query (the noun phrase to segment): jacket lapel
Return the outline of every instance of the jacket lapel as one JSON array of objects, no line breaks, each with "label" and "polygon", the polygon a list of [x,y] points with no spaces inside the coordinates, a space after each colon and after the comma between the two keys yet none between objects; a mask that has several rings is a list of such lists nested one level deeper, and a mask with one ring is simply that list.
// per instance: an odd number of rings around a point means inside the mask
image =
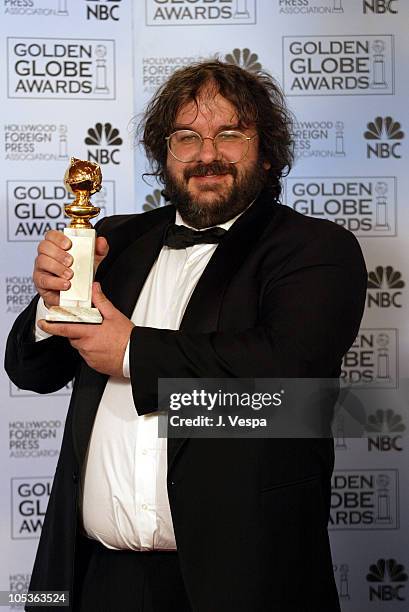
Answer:
[{"label": "jacket lapel", "polygon": [[235,273],[241,266],[249,254],[252,252],[274,211],[274,206],[260,196],[234,223],[216,249],[199,280],[187,306],[180,328],[184,331],[193,331],[210,332],[218,329],[219,313],[225,291]]},{"label": "jacket lapel", "polygon": [[162,248],[164,232],[169,220],[165,219],[140,237],[124,249],[101,281],[101,285],[104,292],[118,309],[130,319],[138,297],[149,273]]}]

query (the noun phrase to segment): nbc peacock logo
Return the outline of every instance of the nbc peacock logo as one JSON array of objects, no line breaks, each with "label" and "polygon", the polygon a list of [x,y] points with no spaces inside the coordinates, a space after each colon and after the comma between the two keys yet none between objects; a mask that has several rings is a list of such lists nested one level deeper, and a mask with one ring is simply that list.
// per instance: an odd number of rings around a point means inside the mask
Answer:
[{"label": "nbc peacock logo", "polygon": [[391,433],[404,432],[406,428],[401,415],[396,413],[393,409],[388,409],[384,410],[379,408],[375,413],[368,415],[366,429],[369,432],[374,432],[379,433],[384,432]]},{"label": "nbc peacock logo", "polygon": [[145,202],[142,207],[144,212],[148,212],[169,204],[164,198],[160,189],[155,189],[152,193],[147,195],[145,199]]},{"label": "nbc peacock logo", "polygon": [[367,146],[367,158],[375,157],[385,159],[392,157],[399,160],[402,157],[401,152],[401,141],[405,138],[405,134],[402,129],[400,122],[396,121],[390,116],[383,117],[379,116],[367,124],[367,129],[364,133],[364,138],[368,141]]},{"label": "nbc peacock logo", "polygon": [[90,147],[88,150],[88,160],[104,165],[111,163],[117,165],[120,163],[118,156],[120,151],[118,147],[122,145],[123,141],[117,128],[113,127],[110,122],[102,123],[98,122],[93,126],[88,129],[84,142]]},{"label": "nbc peacock logo", "polygon": [[249,48],[244,48],[242,49],[236,48],[230,53],[226,54],[225,59],[226,62],[240,67],[250,72],[256,73],[262,70],[262,66],[258,59],[258,55],[250,50]]},{"label": "nbc peacock logo", "polygon": [[405,424],[401,415],[397,413],[392,409],[378,409],[373,413],[368,415],[365,427],[366,431],[370,434],[368,437],[368,451],[402,451],[402,435],[406,428]]},{"label": "nbc peacock logo", "polygon": [[405,601],[405,597],[403,591],[408,578],[404,565],[398,563],[396,559],[391,558],[387,559],[379,558],[375,564],[371,564],[366,579],[370,583],[369,590],[369,599],[371,602],[376,601]]},{"label": "nbc peacock logo", "polygon": [[367,304],[368,308],[375,306],[381,308],[387,308],[391,307],[402,308],[401,300],[402,294],[400,290],[405,287],[405,283],[400,272],[396,270],[391,266],[377,266],[374,270],[369,272],[368,277],[368,285]]}]

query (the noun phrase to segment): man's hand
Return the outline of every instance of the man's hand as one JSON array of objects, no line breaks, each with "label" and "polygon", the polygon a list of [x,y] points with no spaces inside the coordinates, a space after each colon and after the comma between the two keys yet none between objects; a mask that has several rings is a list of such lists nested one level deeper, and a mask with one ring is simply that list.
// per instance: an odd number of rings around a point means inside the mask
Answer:
[{"label": "man's hand", "polygon": [[134,324],[118,310],[112,304],[102,292],[99,283],[93,283],[92,299],[93,303],[100,311],[104,319],[102,325],[59,323],[50,323],[43,320],[38,321],[39,328],[50,334],[67,338],[72,346],[77,350],[89,366],[99,372],[110,376],[123,377],[123,358],[129,339]]},{"label": "man's hand", "polygon": [[[51,230],[46,233],[44,240],[39,243],[33,273],[33,278],[36,289],[43,299],[46,307],[59,305],[59,292],[69,289],[71,285],[70,280],[73,275],[71,267],[73,260],[72,256],[67,252],[71,247],[71,240],[61,232],[55,230]],[[101,262],[108,253],[109,247],[106,239],[102,237],[97,237],[95,247],[95,271]]]}]

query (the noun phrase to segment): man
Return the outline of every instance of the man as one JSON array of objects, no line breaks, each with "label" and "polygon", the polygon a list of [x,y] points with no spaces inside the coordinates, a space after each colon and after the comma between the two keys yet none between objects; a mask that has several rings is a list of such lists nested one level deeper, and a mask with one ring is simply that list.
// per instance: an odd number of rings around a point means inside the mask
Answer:
[{"label": "man", "polygon": [[278,86],[266,74],[251,74],[236,66],[210,61],[189,66],[173,74],[148,107],[144,122],[143,142],[154,173],[163,183],[171,205],[140,215],[125,215],[104,219],[97,225],[96,278],[92,299],[105,319],[100,326],[45,323],[43,310],[58,303],[58,292],[70,287],[70,241],[58,232],[49,232],[39,246],[33,277],[40,296],[18,317],[9,338],[5,367],[16,385],[43,393],[56,391],[74,377],[75,382],[58,465],[31,582],[31,590],[70,590],[74,611],[119,610],[221,612],[335,612],[339,610],[327,531],[334,444],[328,439],[169,439],[167,443],[157,437],[157,383],[159,378],[339,377],[341,360],[357,334],[364,306],[366,272],[359,246],[351,234],[333,223],[307,218],[278,203],[281,176],[291,167],[291,121]]}]

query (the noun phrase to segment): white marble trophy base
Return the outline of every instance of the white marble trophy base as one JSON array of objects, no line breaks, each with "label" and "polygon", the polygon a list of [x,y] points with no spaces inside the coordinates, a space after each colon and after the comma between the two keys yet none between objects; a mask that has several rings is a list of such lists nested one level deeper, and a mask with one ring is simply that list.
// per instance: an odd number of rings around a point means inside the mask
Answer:
[{"label": "white marble trophy base", "polygon": [[90,323],[97,324],[102,323],[103,319],[98,309],[96,308],[68,307],[55,306],[50,309],[46,317],[46,320],[52,322]]},{"label": "white marble trophy base", "polygon": [[73,263],[71,267],[74,274],[71,280],[71,286],[69,290],[60,292],[60,302],[59,306],[51,308],[49,313],[46,317],[46,321],[57,322],[70,322],[98,324],[102,322],[102,317],[98,310],[92,306],[91,298],[92,292],[93,269],[96,233],[94,229],[82,229],[66,228],[63,233],[69,237],[72,243],[72,247],[68,252],[73,256]]}]

